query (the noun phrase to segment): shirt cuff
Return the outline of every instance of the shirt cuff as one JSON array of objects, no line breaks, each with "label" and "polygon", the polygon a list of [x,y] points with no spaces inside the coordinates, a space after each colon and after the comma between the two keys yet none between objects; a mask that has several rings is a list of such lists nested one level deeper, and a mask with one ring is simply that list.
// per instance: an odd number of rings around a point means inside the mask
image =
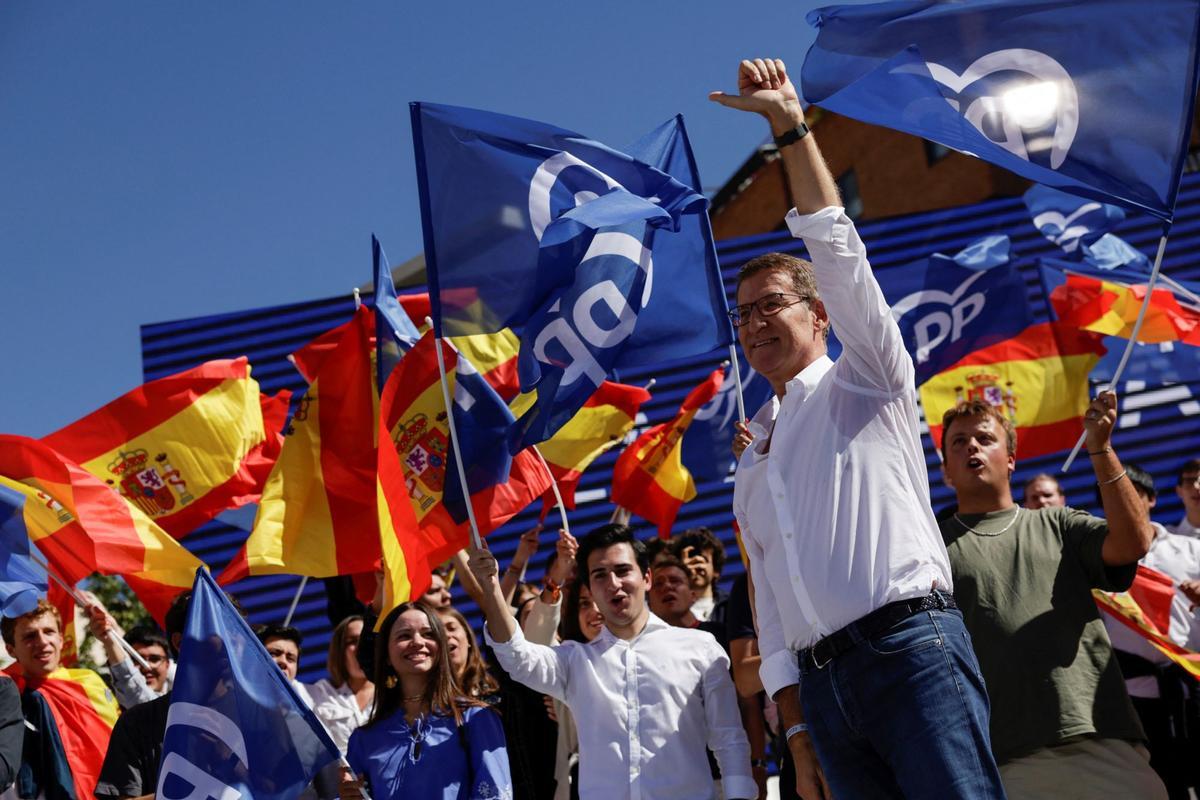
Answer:
[{"label": "shirt cuff", "polygon": [[748,776],[735,776],[722,777],[723,794],[725,798],[758,798],[758,787],[752,777]]},{"label": "shirt cuff", "polygon": [[830,206],[810,214],[800,214],[794,207],[785,215],[785,221],[793,237],[825,242],[833,242],[834,225],[843,224],[849,221],[845,214],[844,208],[837,206]]},{"label": "shirt cuff", "polygon": [[485,642],[494,650],[511,650],[514,646],[525,643],[525,638],[519,624],[513,635],[508,641],[501,643],[496,642],[490,635],[487,625],[483,626]]},{"label": "shirt cuff", "polygon": [[798,684],[800,679],[799,668],[796,654],[789,650],[784,649],[763,658],[760,667],[760,677],[768,697],[773,699],[776,693],[781,689],[791,685]]}]

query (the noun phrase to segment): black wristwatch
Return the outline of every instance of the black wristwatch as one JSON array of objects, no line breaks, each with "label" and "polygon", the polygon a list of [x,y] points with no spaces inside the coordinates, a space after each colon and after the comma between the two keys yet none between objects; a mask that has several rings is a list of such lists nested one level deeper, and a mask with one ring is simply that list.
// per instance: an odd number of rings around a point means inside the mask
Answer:
[{"label": "black wristwatch", "polygon": [[810,130],[806,123],[801,121],[797,126],[779,135],[774,137],[774,142],[777,148],[781,149],[794,143],[802,139],[808,134]]}]

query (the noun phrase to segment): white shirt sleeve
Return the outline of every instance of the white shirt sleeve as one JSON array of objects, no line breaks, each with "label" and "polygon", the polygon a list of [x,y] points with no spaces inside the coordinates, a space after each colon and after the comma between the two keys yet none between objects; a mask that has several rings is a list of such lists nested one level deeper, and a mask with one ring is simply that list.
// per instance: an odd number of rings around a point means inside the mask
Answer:
[{"label": "white shirt sleeve", "polygon": [[145,677],[129,657],[108,666],[114,694],[121,708],[126,709],[154,699],[159,696],[149,687]]},{"label": "white shirt sleeve", "polygon": [[510,640],[504,643],[495,643],[485,625],[484,632],[486,643],[491,647],[502,667],[514,680],[536,691],[564,702],[568,671],[563,647],[551,647],[529,642],[518,627]]},{"label": "white shirt sleeve", "polygon": [[750,746],[742,724],[734,685],[730,676],[730,661],[722,648],[713,640],[711,644],[712,660],[702,679],[704,706],[708,735],[707,744],[719,764],[725,798],[755,798],[759,794],[750,769]]},{"label": "white shirt sleeve", "polygon": [[912,390],[915,371],[911,358],[904,347],[902,335],[867,260],[865,248],[852,222],[841,207],[828,207],[812,214],[800,215],[793,209],[786,214],[785,220],[793,236],[803,239],[811,259],[820,295],[835,333],[844,348],[839,361],[850,367],[849,375],[838,375],[864,387],[891,394]]},{"label": "white shirt sleeve", "polygon": [[561,595],[558,602],[551,604],[544,603],[539,596],[532,601],[532,606],[522,630],[528,641],[539,644],[548,645],[553,644],[556,632],[559,624],[561,609]]},{"label": "white shirt sleeve", "polygon": [[[754,537],[743,514],[735,506],[734,510],[750,564],[750,574],[754,584],[754,600],[758,647],[761,655],[760,678],[769,698],[773,698],[778,691],[787,686],[799,683],[799,670],[795,654],[790,651],[786,642],[778,605],[769,580],[765,579],[764,550]],[[764,576],[760,581],[755,576]]]}]

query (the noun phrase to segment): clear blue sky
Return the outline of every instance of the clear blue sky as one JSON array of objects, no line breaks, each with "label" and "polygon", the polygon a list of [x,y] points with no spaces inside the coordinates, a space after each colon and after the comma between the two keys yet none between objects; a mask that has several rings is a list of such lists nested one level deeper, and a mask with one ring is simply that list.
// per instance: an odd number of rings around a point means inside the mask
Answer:
[{"label": "clear blue sky", "polygon": [[6,363],[0,387],[0,432],[43,436],[141,383],[139,324],[336,295],[370,280],[369,234],[378,233],[394,265],[421,251],[407,102],[421,100],[471,106],[552,122],[620,147],[679,111],[685,115],[706,190],[720,186],[766,135],[762,121],[714,105],[705,98],[710,89],[734,90],[737,59],[758,55],[783,56],[797,72],[813,35],[803,18],[816,1],[754,8],[715,1],[578,3],[318,2],[19,2],[0,2],[0,320]]}]

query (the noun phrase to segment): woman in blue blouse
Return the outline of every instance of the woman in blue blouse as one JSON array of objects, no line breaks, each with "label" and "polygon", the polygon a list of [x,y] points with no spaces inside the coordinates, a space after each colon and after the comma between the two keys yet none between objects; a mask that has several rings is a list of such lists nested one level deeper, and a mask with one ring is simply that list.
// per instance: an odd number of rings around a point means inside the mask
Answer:
[{"label": "woman in blue blouse", "polygon": [[374,800],[407,800],[411,798],[438,800],[508,800],[513,794],[501,718],[498,714],[456,687],[448,654],[446,631],[436,612],[422,602],[405,603],[390,611],[379,630],[387,638],[376,644],[374,670],[376,697],[370,720],[351,735],[346,757],[358,780],[346,775],[340,788],[341,800],[361,800],[363,784]]}]

